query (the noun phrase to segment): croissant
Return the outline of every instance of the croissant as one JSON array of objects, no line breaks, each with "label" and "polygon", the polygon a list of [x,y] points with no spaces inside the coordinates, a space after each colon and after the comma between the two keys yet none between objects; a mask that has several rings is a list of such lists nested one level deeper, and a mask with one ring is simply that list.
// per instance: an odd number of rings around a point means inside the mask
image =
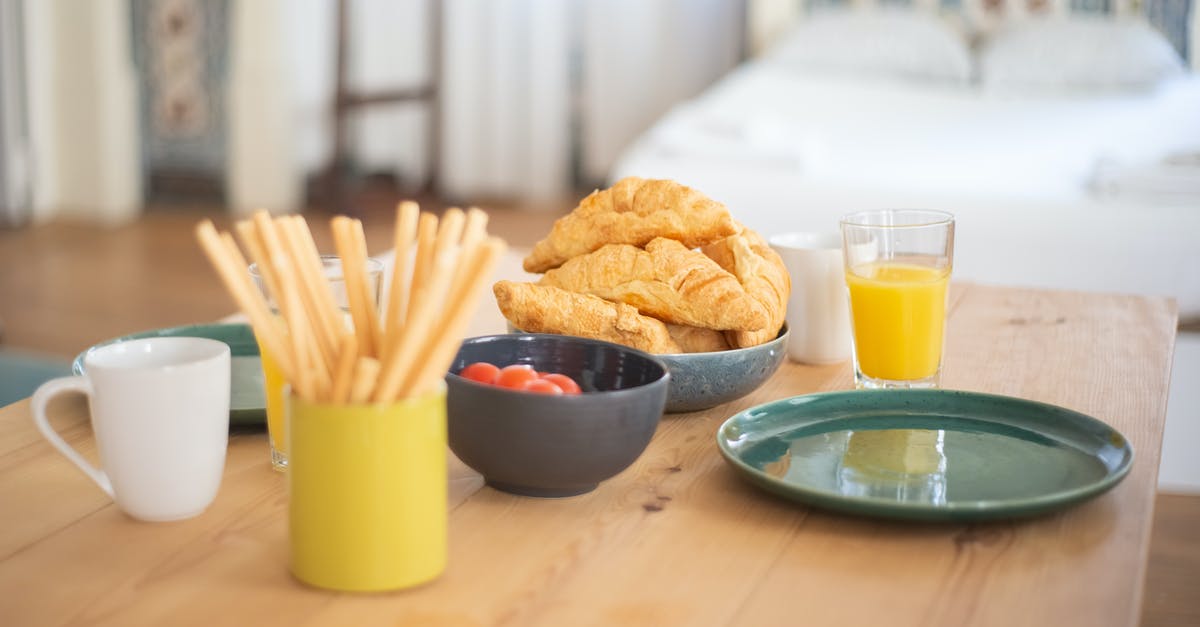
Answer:
[{"label": "croissant", "polygon": [[678,344],[684,353],[712,352],[728,350],[730,345],[726,337],[726,332],[705,328],[671,324],[665,325],[671,338]]},{"label": "croissant", "polygon": [[786,317],[786,310],[791,288],[790,277],[781,258],[757,232],[743,227],[741,234],[730,237],[702,248],[702,252],[714,260],[717,264],[737,277],[743,287],[752,299],[761,305],[768,319],[766,325],[756,330],[739,330],[727,334],[732,345],[740,348],[758,345],[770,341],[776,337]]},{"label": "croissant", "polygon": [[642,249],[626,244],[609,244],[591,253],[573,258],[558,268],[547,272],[539,283],[575,292],[590,293],[605,299],[634,306],[639,312],[669,323],[722,330],[731,329],[745,331],[763,329],[769,321],[760,304],[748,296],[738,279],[702,253],[687,248],[673,239],[655,238]]},{"label": "croissant", "polygon": [[522,263],[527,272],[540,273],[559,266],[571,258],[595,251],[605,244],[616,243],[641,247],[656,237],[666,237],[680,241],[688,248],[695,248],[735,234],[738,228],[726,208],[698,191],[669,180],[650,180],[627,176],[608,189],[591,193],[569,214],[556,221],[547,237],[538,242]]},{"label": "croissant", "polygon": [[555,287],[505,281],[498,281],[493,289],[500,310],[512,325],[524,331],[578,336],[614,342],[652,353],[679,353],[683,350],[670,336],[663,322],[640,314],[632,306],[607,301],[595,296],[570,292]]}]

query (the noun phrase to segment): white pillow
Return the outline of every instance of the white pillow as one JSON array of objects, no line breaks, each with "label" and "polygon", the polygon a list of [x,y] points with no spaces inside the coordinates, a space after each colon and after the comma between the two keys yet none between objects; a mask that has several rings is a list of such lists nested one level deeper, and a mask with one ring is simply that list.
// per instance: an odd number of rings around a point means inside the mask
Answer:
[{"label": "white pillow", "polygon": [[1152,89],[1165,79],[1182,74],[1184,67],[1179,55],[1163,36],[1142,20],[1108,18],[1101,16],[1076,15],[1067,17],[1033,20],[1012,24],[1000,30],[986,42],[980,61],[981,80],[986,89],[1006,91],[1107,92],[1143,91]]},{"label": "white pillow", "polygon": [[971,77],[971,56],[964,39],[932,15],[909,11],[887,9],[838,11],[815,14],[800,21],[766,56],[773,61],[798,69],[957,83],[967,83]]}]

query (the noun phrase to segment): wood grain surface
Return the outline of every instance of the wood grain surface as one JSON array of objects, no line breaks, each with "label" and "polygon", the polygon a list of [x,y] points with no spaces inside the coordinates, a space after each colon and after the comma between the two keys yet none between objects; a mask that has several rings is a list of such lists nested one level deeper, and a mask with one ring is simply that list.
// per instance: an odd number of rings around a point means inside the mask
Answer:
[{"label": "wood grain surface", "polygon": [[[439,580],[420,588],[388,594],[346,595],[306,588],[287,574],[284,477],[269,468],[266,438],[258,431],[232,434],[222,490],[209,511],[191,520],[163,524],[139,523],[125,516],[33,430],[26,401],[0,411],[0,625],[206,625],[231,623],[265,625],[784,625],[1136,625],[1140,614],[1176,316],[1171,302],[1147,298],[956,284],[949,321],[945,387],[1022,396],[1094,415],[1127,435],[1137,453],[1133,471],[1114,491],[1061,513],[1024,521],[977,524],[922,524],[885,522],[825,513],[767,495],[740,481],[719,457],[713,435],[721,422],[740,409],[785,396],[851,387],[850,365],[811,367],[788,363],[753,395],[709,411],[665,416],[649,448],[630,468],[585,496],[539,500],[493,491],[455,460],[451,460],[450,568]],[[71,443],[92,454],[85,407],[74,398],[53,405],[54,422]],[[495,311],[482,306],[471,333],[502,329]]]}]

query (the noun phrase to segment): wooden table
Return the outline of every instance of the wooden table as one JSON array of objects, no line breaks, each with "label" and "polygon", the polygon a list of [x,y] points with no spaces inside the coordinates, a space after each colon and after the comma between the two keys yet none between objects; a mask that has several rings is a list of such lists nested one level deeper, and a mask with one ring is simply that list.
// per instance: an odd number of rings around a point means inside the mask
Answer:
[{"label": "wooden table", "polygon": [[[789,363],[748,398],[706,411],[665,417],[648,449],[634,465],[590,494],[555,501],[515,496],[486,488],[473,472],[451,459],[450,566],[440,580],[415,590],[375,595],[337,594],[304,587],[287,573],[285,478],[269,468],[267,440],[261,431],[232,434],[222,489],[207,513],[185,522],[152,524],[134,521],[119,512],[95,486],[35,433],[26,400],[0,411],[0,625],[555,625],[1106,625],[1134,625],[1139,620],[1176,323],[1175,305],[1165,299],[962,285],[953,288],[944,386],[1011,395],[1057,404],[1095,416],[1124,432],[1137,452],[1133,471],[1113,492],[1064,512],[1032,520],[983,524],[929,525],[860,519],[817,511],[763,493],[737,478],[719,455],[713,436],[720,422],[742,408],[781,397],[851,387],[850,366],[808,367]],[[67,397],[51,405],[54,422],[72,445],[94,455],[84,404]],[[502,323],[487,298],[472,333],[501,330]],[[501,274],[518,274],[511,258]]]}]

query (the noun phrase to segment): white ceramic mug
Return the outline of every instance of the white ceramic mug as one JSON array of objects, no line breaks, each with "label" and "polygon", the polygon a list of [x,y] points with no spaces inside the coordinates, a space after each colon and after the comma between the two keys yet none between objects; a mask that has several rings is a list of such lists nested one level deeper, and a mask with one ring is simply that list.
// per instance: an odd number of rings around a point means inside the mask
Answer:
[{"label": "white ceramic mug", "polygon": [[842,236],[837,233],[790,232],[773,235],[769,240],[770,246],[779,253],[791,277],[792,285],[786,318],[789,326],[788,355],[794,361],[811,364],[827,364],[843,361],[851,357],[851,335],[842,252]]},{"label": "white ceramic mug", "polygon": [[[220,484],[227,447],[231,379],[229,346],[217,340],[185,337],[158,337],[121,342],[91,350],[84,359],[84,375],[50,380],[38,388],[31,399],[34,423],[46,439],[114,499],[119,508],[135,518],[150,521],[180,520],[200,514],[214,499]],[[69,390],[87,395],[101,469],[95,468],[57,434],[47,420],[46,407],[51,398]]]}]

